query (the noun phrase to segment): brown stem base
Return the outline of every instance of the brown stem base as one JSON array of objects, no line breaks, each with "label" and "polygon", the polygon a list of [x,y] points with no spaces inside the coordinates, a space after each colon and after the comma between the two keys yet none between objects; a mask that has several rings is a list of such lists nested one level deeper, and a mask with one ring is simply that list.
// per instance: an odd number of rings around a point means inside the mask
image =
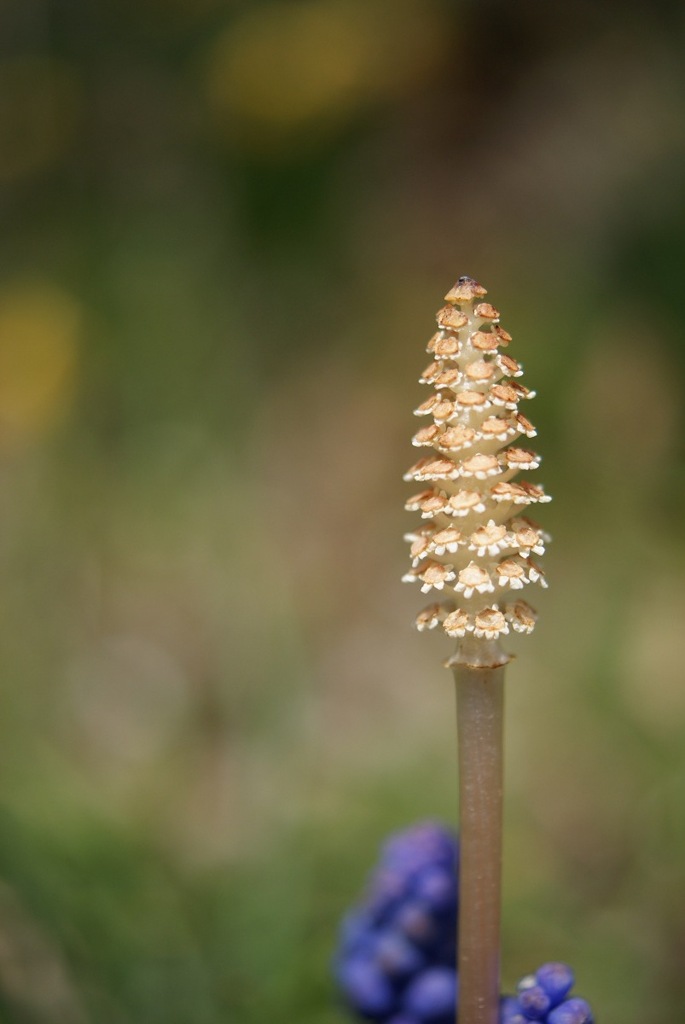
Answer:
[{"label": "brown stem base", "polygon": [[500,947],[503,763],[503,690],[504,666],[481,667],[465,664],[454,664],[457,700],[460,793],[459,946],[459,1024],[497,1024],[500,986]]}]

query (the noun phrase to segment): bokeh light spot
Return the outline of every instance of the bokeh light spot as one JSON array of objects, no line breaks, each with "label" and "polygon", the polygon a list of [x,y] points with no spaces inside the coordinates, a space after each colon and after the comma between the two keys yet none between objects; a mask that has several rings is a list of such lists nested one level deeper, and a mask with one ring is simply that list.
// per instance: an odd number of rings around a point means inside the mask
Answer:
[{"label": "bokeh light spot", "polygon": [[16,282],[5,287],[0,293],[0,435],[4,440],[44,433],[68,408],[72,396],[77,358],[77,347],[83,313],[77,301],[66,292],[52,284],[40,282]]},{"label": "bokeh light spot", "polygon": [[274,150],[295,142],[325,140],[370,106],[404,93],[440,62],[448,35],[444,14],[433,4],[404,0],[394,3],[381,0],[299,0],[295,2],[262,5],[251,10],[222,33],[210,49],[206,69],[208,101],[222,129],[251,149]]}]

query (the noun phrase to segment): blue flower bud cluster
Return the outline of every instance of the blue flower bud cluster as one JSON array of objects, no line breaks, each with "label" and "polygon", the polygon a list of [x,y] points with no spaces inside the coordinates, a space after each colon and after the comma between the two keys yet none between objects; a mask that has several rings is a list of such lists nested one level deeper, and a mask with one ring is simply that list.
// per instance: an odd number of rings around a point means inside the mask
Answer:
[{"label": "blue flower bud cluster", "polygon": [[391,837],[383,847],[379,864],[370,877],[364,899],[343,921],[335,964],[337,982],[349,1007],[368,1020],[393,1024],[452,1024],[455,1012],[456,992],[457,843],[453,835],[438,824],[421,823]]},{"label": "blue flower bud cluster", "polygon": [[563,963],[546,963],[533,974],[528,975],[518,982],[516,996],[506,996],[500,1002],[500,1024],[529,1024],[529,1022],[541,1022],[541,1024],[594,1024],[594,1017],[588,1003],[584,999],[569,996],[575,980],[572,969]]},{"label": "blue flower bud cluster", "polygon": [[[363,900],[343,919],[335,961],[335,977],[346,1004],[361,1018],[381,1024],[453,1024],[458,1000],[458,980],[456,968],[456,948],[458,843],[452,833],[437,823],[423,822],[393,836],[384,844],[379,863],[370,877]],[[516,995],[501,998],[500,1024],[594,1024],[593,1014],[585,1000],[569,997],[574,980],[572,971],[565,964],[549,963],[519,982]]]}]

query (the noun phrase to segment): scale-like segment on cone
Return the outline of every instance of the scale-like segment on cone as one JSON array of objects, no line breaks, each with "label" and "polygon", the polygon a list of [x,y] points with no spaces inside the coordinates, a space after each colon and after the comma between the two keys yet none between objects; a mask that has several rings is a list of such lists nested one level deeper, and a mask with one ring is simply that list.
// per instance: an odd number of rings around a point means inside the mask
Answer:
[{"label": "scale-like segment on cone", "polygon": [[540,458],[521,441],[536,436],[535,428],[519,408],[535,395],[520,382],[522,367],[506,352],[512,337],[499,325],[499,312],[485,300],[486,290],[472,278],[462,276],[445,297],[446,304],[437,314],[438,329],[426,346],[431,358],[419,381],[433,387],[433,394],[417,408],[416,415],[433,420],[413,437],[413,444],[426,452],[404,477],[422,486],[405,504],[408,511],[419,512],[424,523],[406,537],[411,546],[412,567],[403,579],[419,583],[422,592],[438,597],[417,616],[416,625],[420,631],[440,626],[450,637],[495,640],[513,630],[526,634],[533,630],[537,614],[521,594],[531,584],[546,586],[544,575],[534,556],[543,555],[546,537],[539,525],[528,515],[529,506],[550,500],[539,485],[517,479],[520,472],[538,469]]}]

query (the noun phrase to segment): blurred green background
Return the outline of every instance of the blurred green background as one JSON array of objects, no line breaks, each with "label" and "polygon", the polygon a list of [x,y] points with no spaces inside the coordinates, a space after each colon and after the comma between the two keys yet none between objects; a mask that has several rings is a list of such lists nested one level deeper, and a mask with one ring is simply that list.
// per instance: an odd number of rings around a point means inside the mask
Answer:
[{"label": "blurred green background", "polygon": [[452,685],[440,664],[450,644],[411,631],[418,595],[398,582],[406,566],[403,470],[415,459],[409,443],[426,342],[444,291],[464,272],[485,282],[539,397],[533,404],[547,488],[556,498],[543,517],[554,537],[538,631],[519,643],[508,683],[504,984],[548,959],[568,959],[603,1022],[661,1024],[685,1016],[685,587],[683,400],[685,389],[685,11],[681,4],[414,0],[4,0],[0,5],[0,941],[0,1021],[34,1024],[341,1024],[327,968],[339,914],[355,897],[385,832],[428,816],[457,819]]}]

